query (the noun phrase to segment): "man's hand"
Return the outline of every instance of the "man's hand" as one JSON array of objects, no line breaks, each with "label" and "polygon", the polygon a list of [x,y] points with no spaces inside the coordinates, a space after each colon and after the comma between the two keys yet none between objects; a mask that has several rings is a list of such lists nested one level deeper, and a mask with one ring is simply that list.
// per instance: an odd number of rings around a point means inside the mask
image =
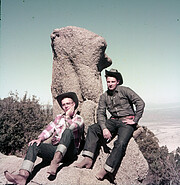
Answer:
[{"label": "man's hand", "polygon": [[35,143],[37,143],[37,147],[41,142],[41,138],[35,140],[33,140],[29,142],[28,146],[31,146]]},{"label": "man's hand", "polygon": [[108,140],[110,140],[112,136],[110,132],[106,127],[104,130],[103,128],[103,137]]},{"label": "man's hand", "polygon": [[127,125],[128,124],[130,125],[137,124],[133,121],[135,120],[129,119],[125,121],[122,122],[125,123]]},{"label": "man's hand", "polygon": [[75,103],[66,113],[66,117],[69,118],[73,116],[74,114],[75,108],[74,110],[75,105]]}]

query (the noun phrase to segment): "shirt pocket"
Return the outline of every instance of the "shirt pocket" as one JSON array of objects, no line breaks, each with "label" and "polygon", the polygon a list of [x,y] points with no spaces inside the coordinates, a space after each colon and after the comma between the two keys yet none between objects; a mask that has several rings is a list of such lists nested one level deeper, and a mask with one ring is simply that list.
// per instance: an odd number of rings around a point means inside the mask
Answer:
[{"label": "shirt pocket", "polygon": [[116,96],[115,101],[116,101],[116,105],[121,106],[119,107],[125,108],[125,104],[127,106],[128,105],[128,101],[127,97],[121,96]]},{"label": "shirt pocket", "polygon": [[106,102],[107,106],[107,108],[108,110],[113,108],[113,97],[108,97]]}]

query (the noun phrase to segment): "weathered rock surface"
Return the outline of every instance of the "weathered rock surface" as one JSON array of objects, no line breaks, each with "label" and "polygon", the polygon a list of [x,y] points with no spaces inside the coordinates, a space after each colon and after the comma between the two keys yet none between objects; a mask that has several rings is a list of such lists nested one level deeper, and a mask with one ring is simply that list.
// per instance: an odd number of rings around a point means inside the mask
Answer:
[{"label": "weathered rock surface", "polygon": [[[64,28],[59,29],[55,29],[51,35],[51,43],[53,54],[53,65],[52,84],[51,89],[53,98],[60,94],[68,91],[72,91],[76,92],[80,102],[79,110],[82,112],[95,111],[95,106],[92,110],[92,105],[91,107],[81,105],[88,100],[95,104],[98,104],[99,97],[103,90],[102,86],[101,77],[101,71],[105,68],[111,65],[112,62],[110,58],[105,54],[105,50],[107,46],[106,42],[104,38],[92,32],[85,29],[73,26],[69,26]],[[61,111],[55,99],[54,98],[53,105],[53,110],[54,116],[58,114]],[[94,117],[91,116],[91,118],[84,117],[86,124],[92,124],[92,119],[94,123]]]},{"label": "weathered rock surface", "polygon": [[[32,185],[43,184],[56,184],[71,185],[69,184],[76,185],[85,185],[112,184],[106,179],[103,181],[98,181],[95,177],[95,175],[102,167],[108,154],[104,153],[102,149],[92,169],[79,169],[74,167],[74,164],[76,161],[68,166],[60,167],[60,171],[57,174],[56,178],[50,180],[48,179],[49,175],[47,173],[48,166],[47,166],[38,170],[38,165],[41,161],[40,157],[36,162],[36,165],[34,169],[34,174],[36,169],[38,171],[34,177],[31,180],[28,184]],[[127,151],[120,168],[117,173],[115,182],[119,185],[138,185],[143,184],[142,180],[146,177],[148,170],[148,165],[137,145],[133,138],[132,138],[129,143]],[[4,170],[8,170],[11,172],[18,173],[18,169],[20,168],[23,159],[15,156],[6,156],[2,154],[0,156],[0,162],[1,166],[0,171],[0,184],[4,184],[8,183],[5,178],[3,174]],[[79,161],[83,158],[80,154],[78,161]],[[113,142],[108,145],[111,147]]]}]

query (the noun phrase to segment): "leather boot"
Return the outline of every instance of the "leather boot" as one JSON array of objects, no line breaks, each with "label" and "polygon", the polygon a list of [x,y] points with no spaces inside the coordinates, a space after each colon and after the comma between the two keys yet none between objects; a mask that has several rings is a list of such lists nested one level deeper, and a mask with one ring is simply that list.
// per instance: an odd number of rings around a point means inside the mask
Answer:
[{"label": "leather boot", "polygon": [[108,172],[103,168],[95,175],[98,180],[103,180],[105,176]]},{"label": "leather boot", "polygon": [[7,171],[4,172],[4,174],[6,178],[8,181],[14,183],[12,184],[25,185],[27,180],[27,179],[29,176],[29,172],[26,170],[22,169],[18,172],[20,173],[16,175],[11,173]]},{"label": "leather boot", "polygon": [[61,151],[60,153],[59,151],[55,153],[53,160],[52,160],[49,168],[47,172],[48,173],[52,175],[56,175],[57,168],[59,167],[59,164],[62,159],[62,156]]},{"label": "leather boot", "polygon": [[75,166],[75,167],[79,168],[83,168],[90,169],[92,166],[93,160],[89,157],[84,157],[84,158],[80,163],[76,163]]},{"label": "leather boot", "polygon": [[115,181],[115,174],[111,173],[107,171],[103,168],[103,169],[100,170],[95,176],[97,179],[101,181],[105,179],[106,178],[110,183],[115,184],[117,184],[113,181]]}]

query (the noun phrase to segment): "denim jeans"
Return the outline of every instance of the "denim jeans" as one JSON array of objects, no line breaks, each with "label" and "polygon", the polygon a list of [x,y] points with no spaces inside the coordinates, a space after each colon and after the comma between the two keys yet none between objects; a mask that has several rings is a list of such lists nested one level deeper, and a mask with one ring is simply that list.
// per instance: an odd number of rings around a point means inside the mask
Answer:
[{"label": "denim jeans", "polygon": [[[108,119],[105,124],[107,128],[111,133],[114,138],[117,134],[117,138],[115,142],[114,141],[114,146],[108,158],[107,159],[105,164],[104,167],[107,171],[112,173],[121,162],[125,154],[126,149],[129,141],[131,138],[134,131],[136,125],[129,125],[124,123],[120,120],[112,119]],[[103,133],[100,126],[98,124],[94,124],[90,126],[89,126],[86,138],[86,141],[84,149],[82,154],[84,155],[82,156],[88,156],[92,158],[93,158],[97,148],[98,144],[100,144],[102,142],[108,142],[104,139],[103,134]]]},{"label": "denim jeans", "polygon": [[28,147],[28,151],[27,152],[21,168],[22,169],[24,169],[30,172],[32,172],[33,167],[35,162],[37,158],[37,156],[42,158],[43,160],[50,161],[52,160],[56,151],[60,151],[62,153],[63,157],[62,161],[60,162],[69,162],[75,160],[77,157],[77,150],[75,146],[73,133],[72,132],[70,129],[66,129],[63,133],[59,144],[55,146],[51,144],[47,143],[39,143],[41,144],[37,146],[37,144],[35,143],[31,146]]}]

